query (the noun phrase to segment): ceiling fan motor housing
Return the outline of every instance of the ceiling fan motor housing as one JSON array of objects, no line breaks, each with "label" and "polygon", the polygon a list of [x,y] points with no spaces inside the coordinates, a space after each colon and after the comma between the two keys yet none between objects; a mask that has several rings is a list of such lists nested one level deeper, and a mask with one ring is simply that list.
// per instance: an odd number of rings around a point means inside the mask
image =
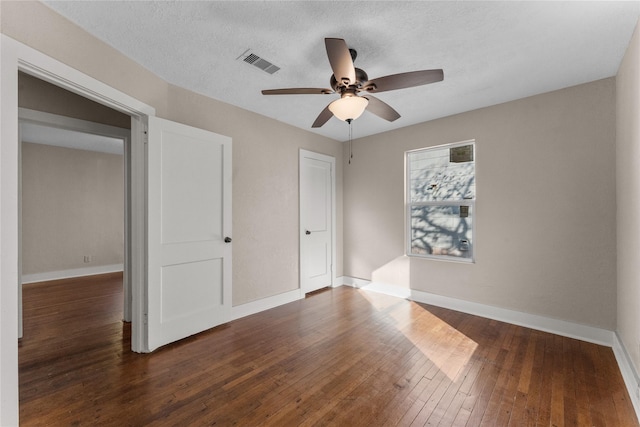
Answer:
[{"label": "ceiling fan motor housing", "polygon": [[334,74],[332,75],[330,81],[330,85],[335,92],[342,94],[345,90],[350,89],[360,89],[368,81],[368,77],[367,73],[363,70],[359,68],[355,68],[356,80],[354,84],[350,85],[346,85],[342,82],[337,81]]}]

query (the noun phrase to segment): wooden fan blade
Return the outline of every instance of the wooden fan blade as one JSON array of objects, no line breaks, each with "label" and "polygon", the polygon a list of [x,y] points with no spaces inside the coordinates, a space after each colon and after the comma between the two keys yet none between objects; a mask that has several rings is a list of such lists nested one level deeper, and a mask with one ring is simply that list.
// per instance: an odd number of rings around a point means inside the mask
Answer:
[{"label": "wooden fan blade", "polygon": [[373,93],[398,89],[408,88],[427,84],[442,81],[444,77],[443,70],[441,69],[436,69],[432,70],[424,70],[390,75],[374,79],[367,82],[362,89]]},{"label": "wooden fan blade", "polygon": [[286,88],[284,89],[277,89],[263,90],[261,91],[263,95],[285,95],[308,94],[331,94],[335,92],[331,89],[317,88]]},{"label": "wooden fan blade", "polygon": [[331,38],[325,38],[325,44],[328,57],[334,75],[337,81],[350,85],[355,83],[356,79],[356,73],[350,53],[346,43],[343,39]]},{"label": "wooden fan blade", "polygon": [[390,106],[384,102],[377,98],[370,95],[364,96],[369,102],[366,109],[372,113],[388,121],[392,122],[396,120],[401,117],[399,113]]},{"label": "wooden fan blade", "polygon": [[313,123],[312,128],[317,128],[323,126],[333,115],[333,114],[329,109],[327,105],[322,111]]}]

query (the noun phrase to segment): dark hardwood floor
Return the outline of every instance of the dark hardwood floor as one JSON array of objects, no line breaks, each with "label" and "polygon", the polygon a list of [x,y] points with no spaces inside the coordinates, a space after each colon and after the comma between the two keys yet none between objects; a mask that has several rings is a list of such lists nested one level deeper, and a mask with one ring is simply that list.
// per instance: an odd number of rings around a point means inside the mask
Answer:
[{"label": "dark hardwood floor", "polygon": [[314,294],[308,298],[238,320],[147,354],[130,352],[130,326],[121,322],[122,310],[121,275],[110,275],[24,285],[24,336],[19,349],[20,389],[20,416],[22,425],[198,426],[202,425],[277,426],[319,425],[346,426],[440,425],[450,426],[639,426],[611,349],[571,339],[388,296],[343,287]]}]

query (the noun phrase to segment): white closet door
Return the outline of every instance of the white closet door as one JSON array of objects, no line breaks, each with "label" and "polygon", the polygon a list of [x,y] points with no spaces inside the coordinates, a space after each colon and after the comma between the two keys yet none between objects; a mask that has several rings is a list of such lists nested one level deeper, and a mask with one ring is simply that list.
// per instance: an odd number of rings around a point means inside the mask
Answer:
[{"label": "white closet door", "polygon": [[333,171],[335,159],[331,157],[311,152],[301,151],[300,156],[300,271],[301,290],[306,293],[332,285],[333,253],[333,223],[332,219],[333,205]]}]

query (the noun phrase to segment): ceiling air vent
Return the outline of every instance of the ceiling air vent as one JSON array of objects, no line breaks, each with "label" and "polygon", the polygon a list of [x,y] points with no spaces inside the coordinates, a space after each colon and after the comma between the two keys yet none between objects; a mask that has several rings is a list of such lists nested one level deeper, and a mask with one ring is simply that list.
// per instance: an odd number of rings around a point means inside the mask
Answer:
[{"label": "ceiling air vent", "polygon": [[270,74],[273,74],[281,68],[277,66],[253,53],[248,49],[236,59],[241,59],[245,62],[254,66]]}]

